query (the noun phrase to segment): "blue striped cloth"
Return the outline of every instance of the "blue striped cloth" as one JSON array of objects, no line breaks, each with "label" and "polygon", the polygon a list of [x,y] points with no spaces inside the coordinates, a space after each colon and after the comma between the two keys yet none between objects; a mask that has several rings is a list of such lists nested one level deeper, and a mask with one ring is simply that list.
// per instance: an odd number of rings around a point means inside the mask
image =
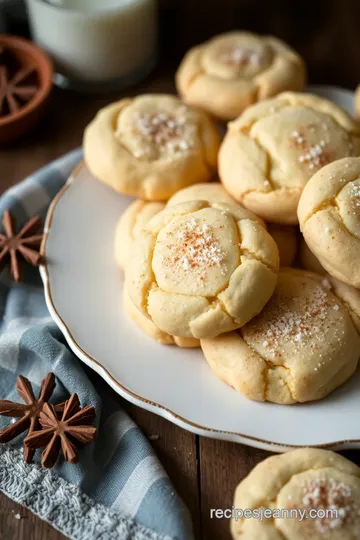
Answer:
[{"label": "blue striped cloth", "polygon": [[[22,457],[22,436],[8,444],[0,444],[0,489],[11,498],[25,506],[69,537],[74,539],[167,540],[173,539],[186,540],[193,538],[189,514],[170,482],[147,440],[134,423],[112,398],[112,392],[102,380],[71,353],[60,331],[50,317],[46,307],[38,269],[24,265],[24,282],[17,285],[12,282],[7,268],[0,275],[0,398],[21,401],[15,389],[16,377],[20,374],[30,379],[36,392],[43,377],[50,371],[55,372],[57,384],[53,401],[61,401],[71,393],[76,392],[82,405],[93,404],[97,412],[98,440],[80,449],[80,461],[78,465],[70,465],[61,459],[51,471],[44,469],[39,465],[40,450],[36,455],[34,464],[25,464]],[[10,189],[0,200],[0,216],[7,207],[13,212],[20,226],[32,215],[41,215],[44,219],[49,204],[81,157],[81,150],[76,150],[35,173],[20,184]],[[0,428],[6,427],[11,419],[0,417]]]}]

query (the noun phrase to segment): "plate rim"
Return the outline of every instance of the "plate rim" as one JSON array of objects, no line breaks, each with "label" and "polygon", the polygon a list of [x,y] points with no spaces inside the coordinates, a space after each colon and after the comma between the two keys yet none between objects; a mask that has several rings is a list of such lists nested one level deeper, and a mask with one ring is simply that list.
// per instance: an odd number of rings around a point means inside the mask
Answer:
[{"label": "plate rim", "polygon": [[126,400],[142,408],[158,415],[186,430],[198,435],[247,445],[253,447],[268,450],[274,452],[284,452],[288,450],[305,447],[322,448],[330,448],[336,450],[354,448],[360,448],[360,439],[351,439],[336,441],[316,445],[297,445],[281,443],[252,436],[241,433],[221,430],[200,425],[176,413],[163,405],[142,397],[129,389],[116,379],[100,361],[94,358],[82,348],[73,336],[70,329],[57,310],[52,297],[49,273],[46,261],[46,246],[56,208],[63,196],[70,188],[77,175],[87,166],[82,159],[70,174],[69,178],[51,202],[45,219],[44,232],[40,250],[43,260],[39,268],[44,287],[45,301],[51,316],[63,334],[69,346],[77,357],[101,376],[110,387]]}]

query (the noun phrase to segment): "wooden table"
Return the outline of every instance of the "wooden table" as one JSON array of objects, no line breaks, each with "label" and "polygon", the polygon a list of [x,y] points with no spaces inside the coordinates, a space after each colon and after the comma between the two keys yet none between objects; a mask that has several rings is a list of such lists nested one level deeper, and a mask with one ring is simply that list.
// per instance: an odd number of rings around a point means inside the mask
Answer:
[{"label": "wooden table", "polygon": [[[178,492],[190,510],[193,520],[196,539],[216,540],[229,539],[229,522],[225,519],[210,519],[210,508],[231,508],[235,486],[258,463],[271,453],[245,446],[196,436],[155,415],[130,404],[116,395],[118,400],[147,436],[158,435],[157,439],[150,442]],[[33,171],[81,144],[83,129],[100,107],[121,97],[121,94],[103,97],[78,95],[55,90],[47,115],[35,131],[10,147],[0,151],[0,181],[2,190],[18,182]],[[10,500],[0,492],[0,540],[61,540],[64,536],[20,506]],[[155,73],[145,82],[132,93],[153,92],[174,92],[172,74]],[[355,452],[347,452],[348,457],[360,461]]]}]

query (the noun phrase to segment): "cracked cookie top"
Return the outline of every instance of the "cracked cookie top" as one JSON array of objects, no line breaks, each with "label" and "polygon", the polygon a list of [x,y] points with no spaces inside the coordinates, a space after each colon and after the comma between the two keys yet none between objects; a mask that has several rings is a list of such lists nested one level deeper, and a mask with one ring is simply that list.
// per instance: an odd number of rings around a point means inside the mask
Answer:
[{"label": "cracked cookie top", "polygon": [[176,83],[179,93],[187,103],[198,105],[222,120],[230,120],[235,118],[249,105],[263,99],[271,97],[285,90],[303,91],[306,78],[306,72],[304,63],[300,56],[283,42],[271,36],[260,36],[252,33],[238,31],[219,35],[207,42],[193,48],[187,53],[180,65],[176,75]]},{"label": "cracked cookie top", "polygon": [[219,152],[219,175],[226,188],[233,197],[248,208],[268,221],[283,224],[294,224],[298,222],[297,207],[301,193],[308,181],[316,172],[329,163],[344,157],[357,156],[360,152],[360,131],[355,121],[336,105],[324,99],[309,94],[297,94],[288,92],[250,107],[235,121],[229,124],[227,133]]},{"label": "cracked cookie top", "polygon": [[[263,538],[278,540],[307,540],[311,538],[315,540],[332,539],[352,540],[358,537],[360,525],[360,467],[338,454],[326,450],[311,448],[303,448],[278,455],[272,456],[257,465],[243,481],[236,488],[234,500],[234,508],[247,508],[251,510],[261,508],[289,510],[289,517],[285,515],[272,519],[232,519],[231,530],[233,540]],[[302,520],[299,513],[291,515],[290,510],[302,511]]]},{"label": "cracked cookie top", "polygon": [[[171,197],[168,202],[168,206],[182,202],[194,200],[205,200],[213,203],[222,202],[243,207],[230,196],[221,183],[217,182],[210,182],[208,183],[203,183],[188,187],[181,190]],[[297,235],[295,227],[280,226],[275,224],[269,224],[269,226],[259,217],[251,213],[253,220],[257,221],[265,227],[276,242],[279,251],[280,259],[280,266],[286,267],[291,265],[295,257],[297,248]]]},{"label": "cracked cookie top", "polygon": [[125,280],[123,291],[123,305],[125,313],[130,320],[141,330],[150,337],[158,342],[158,343],[166,345],[175,345],[181,348],[195,348],[200,347],[200,341],[194,338],[179,337],[170,335],[156,327],[152,320],[147,317],[139,310],[135,306],[130,298],[128,293],[126,281]]},{"label": "cracked cookie top", "polygon": [[148,221],[155,215],[165,207],[165,204],[160,202],[149,202],[141,200],[137,200],[130,204],[123,214],[121,216],[118,222],[115,233],[114,248],[115,258],[119,266],[125,270],[133,242],[137,238]]},{"label": "cracked cookie top", "polygon": [[238,331],[210,340],[202,340],[201,345],[206,358],[217,375],[250,399],[287,404],[316,400],[322,398],[349,378],[356,368],[359,356],[360,339],[348,310],[340,298],[333,293],[331,283],[322,277],[302,270],[286,269],[280,271],[277,285],[274,294],[260,314]]},{"label": "cracked cookie top", "polygon": [[274,241],[254,216],[245,209],[237,206],[198,200],[186,202],[167,207],[149,221],[134,244],[127,270],[129,293],[135,305],[163,331],[175,336],[200,338],[214,336],[240,327],[257,314],[269,299],[275,287],[279,263],[278,251]]},{"label": "cracked cookie top", "polygon": [[176,96],[148,94],[122,100],[101,109],[85,131],[84,138],[84,154],[86,163],[90,170],[97,178],[113,187],[116,191],[150,200],[166,200],[182,187],[210,180],[215,171],[220,138],[215,125],[204,111],[185,105]]},{"label": "cracked cookie top", "polygon": [[188,107],[175,98],[156,99],[155,96],[144,96],[133,101],[117,116],[116,121],[115,137],[132,155],[140,160],[149,161],[179,159],[187,154],[200,149],[202,144],[198,136],[198,119],[196,114]]},{"label": "cracked cookie top", "polygon": [[[228,193],[220,182],[213,182],[201,183],[181,189],[170,198],[167,204],[170,205],[176,204],[193,200],[204,200],[215,203],[220,202],[237,206],[239,205]],[[262,223],[262,219],[254,215],[254,219]]]},{"label": "cracked cookie top", "polygon": [[360,288],[360,158],[344,158],[329,165],[313,176],[305,188],[300,199],[298,210],[299,223],[306,242],[325,270],[335,277],[349,285]]}]

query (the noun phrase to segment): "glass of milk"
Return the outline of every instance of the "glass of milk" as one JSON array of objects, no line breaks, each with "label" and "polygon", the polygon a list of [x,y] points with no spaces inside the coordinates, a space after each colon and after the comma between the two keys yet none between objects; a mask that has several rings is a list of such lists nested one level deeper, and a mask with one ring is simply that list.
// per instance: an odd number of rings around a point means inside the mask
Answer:
[{"label": "glass of milk", "polygon": [[26,0],[33,39],[51,55],[57,71],[55,82],[61,86],[89,92],[120,89],[134,84],[142,79],[153,69],[156,59],[157,35],[157,0]]}]

